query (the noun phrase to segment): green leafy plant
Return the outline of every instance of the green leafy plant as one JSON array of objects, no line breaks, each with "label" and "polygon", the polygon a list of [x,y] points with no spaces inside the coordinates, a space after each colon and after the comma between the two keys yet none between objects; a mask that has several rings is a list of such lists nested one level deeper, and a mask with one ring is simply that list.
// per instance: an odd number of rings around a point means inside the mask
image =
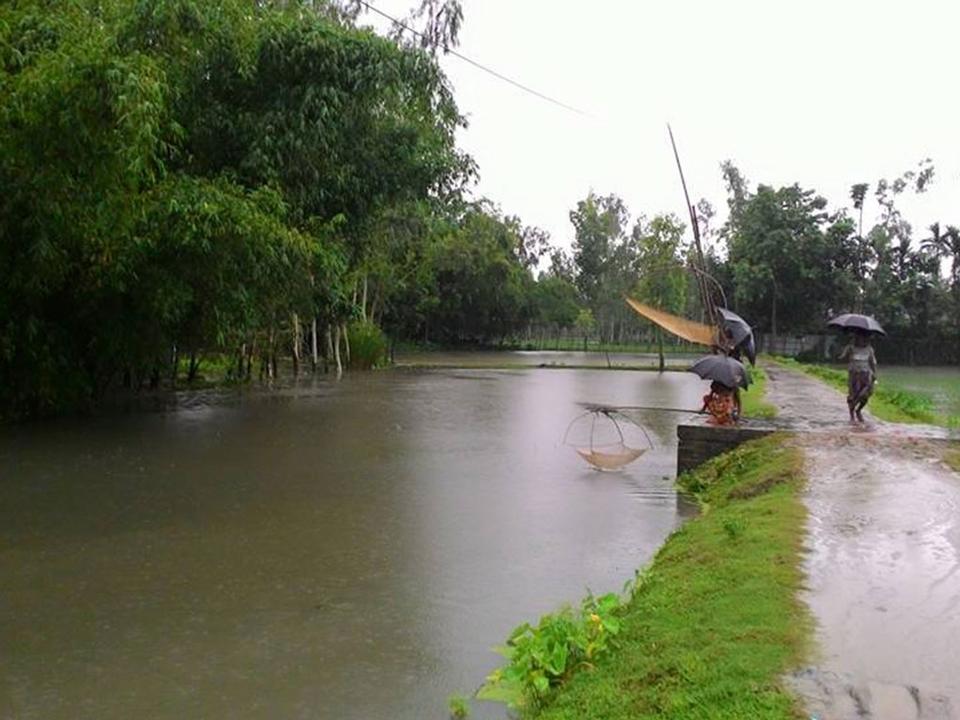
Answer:
[{"label": "green leafy plant", "polygon": [[448,708],[450,713],[450,717],[456,720],[461,720],[468,717],[470,713],[469,700],[466,696],[459,694],[453,694],[448,699]]},{"label": "green leafy plant", "polygon": [[490,675],[478,694],[479,698],[506,702],[513,707],[542,704],[552,689],[562,684],[578,669],[591,667],[596,658],[612,646],[621,629],[620,613],[624,603],[616,593],[611,593],[598,597],[589,594],[577,609],[566,607],[557,612],[543,616],[536,627],[526,623],[517,627],[509,637],[506,645],[498,650],[509,662]]}]

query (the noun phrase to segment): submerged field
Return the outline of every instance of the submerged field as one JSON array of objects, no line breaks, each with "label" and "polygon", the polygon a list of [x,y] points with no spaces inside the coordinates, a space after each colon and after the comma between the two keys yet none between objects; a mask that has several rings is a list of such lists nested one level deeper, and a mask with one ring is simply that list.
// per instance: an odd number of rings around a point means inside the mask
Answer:
[{"label": "submerged field", "polygon": [[914,367],[893,366],[880,368],[882,380],[909,391],[925,394],[931,398],[936,411],[947,415],[960,416],[960,367],[953,366],[931,367]]}]

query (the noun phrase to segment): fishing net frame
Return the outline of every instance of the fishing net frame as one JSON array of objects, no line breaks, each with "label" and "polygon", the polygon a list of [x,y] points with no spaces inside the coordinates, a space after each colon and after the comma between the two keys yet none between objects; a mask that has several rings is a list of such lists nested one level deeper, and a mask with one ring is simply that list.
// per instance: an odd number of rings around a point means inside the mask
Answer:
[{"label": "fishing net frame", "polygon": [[[654,447],[652,440],[644,427],[616,409],[604,407],[593,407],[576,416],[567,426],[563,439],[563,444],[574,449],[583,459],[597,470],[606,471],[619,471]],[[617,417],[636,426],[642,433],[648,444],[648,448],[635,448],[627,445]],[[569,437],[571,430],[577,422],[588,416],[592,416],[589,447],[585,447],[581,444],[570,442]],[[611,422],[620,441],[612,443],[596,443],[596,430],[597,419],[602,416]]]}]

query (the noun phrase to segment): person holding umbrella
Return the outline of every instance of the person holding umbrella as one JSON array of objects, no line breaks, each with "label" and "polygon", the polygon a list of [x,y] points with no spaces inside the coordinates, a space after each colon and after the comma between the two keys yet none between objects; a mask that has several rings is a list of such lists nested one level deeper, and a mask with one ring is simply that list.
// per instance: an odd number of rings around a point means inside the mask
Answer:
[{"label": "person holding umbrella", "polygon": [[712,380],[710,391],[703,399],[703,405],[700,411],[709,413],[708,423],[716,425],[728,425],[736,423],[739,418],[739,388],[747,388],[751,379],[742,363],[726,355],[716,354],[703,357],[688,369],[704,379]]},{"label": "person holding umbrella", "polygon": [[868,316],[856,314],[845,314],[831,320],[827,325],[839,328],[852,333],[852,341],[845,346],[839,359],[848,361],[848,393],[847,402],[851,422],[864,420],[862,412],[872,393],[877,377],[877,364],[875,354],[870,341],[871,334],[885,335],[885,332],[876,320]]},{"label": "person holding umbrella", "polygon": [[739,415],[737,391],[717,381],[712,381],[710,390],[703,398],[703,404],[699,412],[708,414],[707,423],[714,425],[728,425],[735,424]]}]

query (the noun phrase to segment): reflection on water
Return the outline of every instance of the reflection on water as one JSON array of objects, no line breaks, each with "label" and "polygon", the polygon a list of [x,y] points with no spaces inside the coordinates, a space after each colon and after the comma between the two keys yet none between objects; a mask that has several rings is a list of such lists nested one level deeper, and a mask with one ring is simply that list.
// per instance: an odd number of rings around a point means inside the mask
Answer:
[{"label": "reflection on water", "polygon": [[[182,397],[179,410],[133,413],[7,431],[0,447],[0,718],[443,718],[451,692],[471,692],[500,660],[491,650],[517,624],[581,597],[587,587],[598,592],[621,588],[690,509],[679,503],[672,487],[676,414],[640,413],[658,446],[621,474],[593,472],[559,442],[580,401],[695,407],[703,387],[693,375],[592,371],[472,371],[374,373],[297,385],[278,393]],[[474,717],[503,717],[500,706],[483,705]]]}]

